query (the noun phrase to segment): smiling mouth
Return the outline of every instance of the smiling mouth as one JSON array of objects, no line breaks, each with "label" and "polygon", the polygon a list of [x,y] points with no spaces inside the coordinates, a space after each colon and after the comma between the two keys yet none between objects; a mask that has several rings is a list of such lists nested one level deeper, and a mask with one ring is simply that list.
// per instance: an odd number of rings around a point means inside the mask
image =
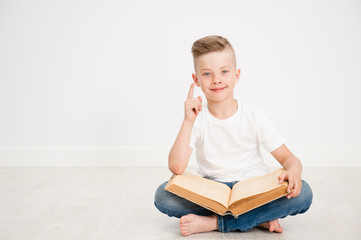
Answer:
[{"label": "smiling mouth", "polygon": [[218,92],[224,91],[223,90],[227,87],[222,87],[224,88],[217,88],[211,89],[211,91]]}]

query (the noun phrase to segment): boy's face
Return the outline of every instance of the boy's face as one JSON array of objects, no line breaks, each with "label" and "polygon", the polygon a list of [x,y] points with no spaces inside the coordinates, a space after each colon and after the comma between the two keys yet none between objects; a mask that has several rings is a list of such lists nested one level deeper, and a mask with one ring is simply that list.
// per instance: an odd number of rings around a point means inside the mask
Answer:
[{"label": "boy's face", "polygon": [[240,76],[240,69],[236,69],[235,57],[233,51],[228,48],[220,52],[213,52],[206,54],[202,55],[195,59],[195,67],[196,73],[191,74],[196,85],[201,88],[206,97],[208,101],[221,102],[231,99],[233,100],[233,93],[235,85],[238,81]]}]

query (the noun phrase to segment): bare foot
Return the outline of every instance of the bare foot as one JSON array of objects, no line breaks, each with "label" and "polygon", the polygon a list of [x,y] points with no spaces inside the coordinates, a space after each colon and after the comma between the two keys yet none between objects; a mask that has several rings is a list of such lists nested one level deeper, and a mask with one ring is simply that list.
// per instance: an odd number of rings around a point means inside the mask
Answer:
[{"label": "bare foot", "polygon": [[181,233],[183,236],[187,236],[195,233],[208,232],[219,229],[218,228],[218,220],[216,215],[208,216],[200,216],[192,214],[188,214],[180,218],[180,229]]},{"label": "bare foot", "polygon": [[270,232],[274,232],[281,233],[283,232],[283,228],[280,225],[277,219],[275,220],[271,220],[273,221],[263,223],[257,226],[257,227],[269,230]]}]

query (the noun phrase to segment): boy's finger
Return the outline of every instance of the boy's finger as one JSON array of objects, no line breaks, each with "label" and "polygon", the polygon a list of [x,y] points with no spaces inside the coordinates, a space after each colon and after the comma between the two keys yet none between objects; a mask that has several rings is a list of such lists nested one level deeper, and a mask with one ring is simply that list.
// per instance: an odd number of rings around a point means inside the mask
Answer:
[{"label": "boy's finger", "polygon": [[199,102],[199,111],[203,110],[202,109],[202,100],[201,96],[198,96]]},{"label": "boy's finger", "polygon": [[293,180],[289,180],[289,184],[287,190],[289,193],[290,193],[295,186],[295,182]]},{"label": "boy's finger", "polygon": [[[293,197],[297,196],[297,187],[295,183],[293,187],[293,192],[290,194],[289,195],[290,198]],[[292,189],[289,190],[292,191]]]},{"label": "boy's finger", "polygon": [[298,192],[299,190],[297,182],[293,180],[289,180],[289,186],[287,190],[287,191],[292,194],[290,194],[286,197],[289,199],[293,197],[294,197],[298,196],[299,192]]},{"label": "boy's finger", "polygon": [[300,194],[296,191],[293,191],[290,195],[289,193],[289,198],[293,197],[291,198],[296,197]]},{"label": "boy's finger", "polygon": [[196,107],[194,108],[193,109],[194,112],[197,116],[199,112],[199,111],[197,107]]},{"label": "boy's finger", "polygon": [[293,197],[294,192],[290,193],[292,191],[293,185],[292,183],[292,186],[290,182],[289,185],[287,189],[287,192],[291,194],[286,195],[288,196],[287,197],[289,200],[292,196]]},{"label": "boy's finger", "polygon": [[188,95],[188,99],[192,99],[193,97],[194,87],[194,83],[192,83],[189,90]]},{"label": "boy's finger", "polygon": [[283,174],[282,172],[281,176],[280,174],[278,178],[279,182],[279,183],[283,183],[286,178],[287,174],[285,171]]}]

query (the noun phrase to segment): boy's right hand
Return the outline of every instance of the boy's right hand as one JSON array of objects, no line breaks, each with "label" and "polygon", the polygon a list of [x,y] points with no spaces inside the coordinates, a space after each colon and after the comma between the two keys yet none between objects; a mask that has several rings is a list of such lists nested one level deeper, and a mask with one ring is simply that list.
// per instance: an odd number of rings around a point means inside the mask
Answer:
[{"label": "boy's right hand", "polygon": [[194,83],[192,83],[189,90],[187,99],[185,102],[185,120],[186,120],[194,122],[199,113],[202,109],[202,100],[201,96],[198,96],[198,98],[193,98],[194,87]]}]

